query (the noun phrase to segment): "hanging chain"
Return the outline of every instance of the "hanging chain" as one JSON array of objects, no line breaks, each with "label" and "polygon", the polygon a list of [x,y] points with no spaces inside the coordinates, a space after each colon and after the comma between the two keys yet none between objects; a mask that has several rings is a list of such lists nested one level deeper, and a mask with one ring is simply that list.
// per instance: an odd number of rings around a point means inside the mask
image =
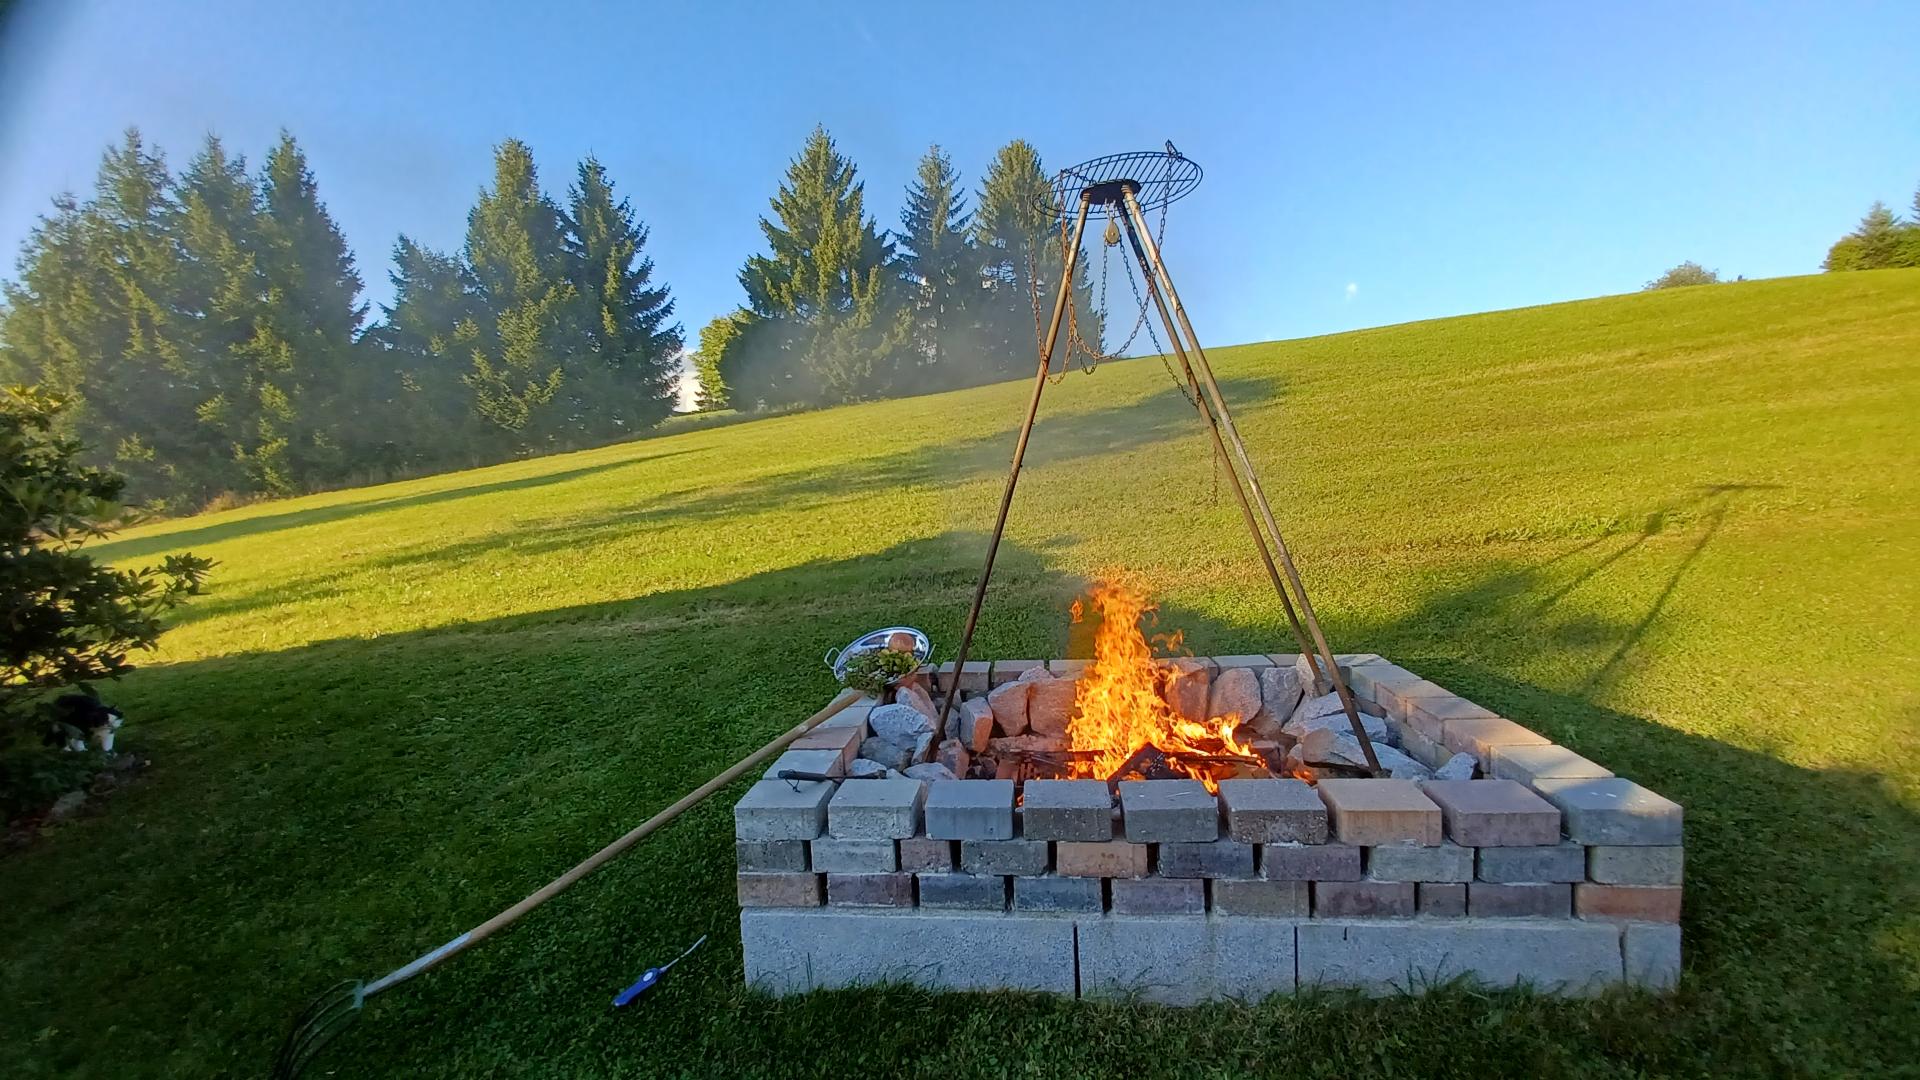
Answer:
[{"label": "hanging chain", "polygon": [[[1067,349],[1059,371],[1048,376],[1054,383],[1065,377],[1077,355],[1085,358],[1080,369],[1089,374],[1103,361],[1121,359],[1145,327],[1165,366],[1167,353],[1160,344],[1149,319],[1148,304],[1135,277],[1132,259],[1122,259],[1136,304],[1136,320],[1124,340],[1112,351],[1105,351],[1086,341],[1079,329],[1078,308],[1072,283],[1068,283],[1066,306]],[[1042,319],[1037,253],[1042,248],[1037,234],[1030,238],[1027,255],[1028,277],[1037,346],[1044,350],[1046,330]],[[1111,252],[1103,250],[1097,309],[1103,316],[1107,309],[1106,301]],[[1060,215],[1058,222],[1061,268],[1064,276],[1071,240],[1066,215]],[[1162,203],[1156,230],[1156,244],[1163,242],[1166,230],[1167,204]],[[1184,384],[1180,384],[1183,396],[1188,396]]]}]

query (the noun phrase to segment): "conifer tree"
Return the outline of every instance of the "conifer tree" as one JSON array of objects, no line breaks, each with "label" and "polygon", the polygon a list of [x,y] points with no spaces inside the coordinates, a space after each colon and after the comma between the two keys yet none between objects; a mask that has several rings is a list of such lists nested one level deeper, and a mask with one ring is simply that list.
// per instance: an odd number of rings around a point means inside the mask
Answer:
[{"label": "conifer tree", "polygon": [[[1038,356],[1037,338],[1045,329],[1035,323],[1047,316],[1057,289],[1062,258],[1062,243],[1055,218],[1046,208],[1051,198],[1051,185],[1033,146],[1018,138],[1000,149],[988,170],[979,195],[974,224],[989,292],[982,332],[992,367],[1003,376],[1030,372]],[[1075,276],[1075,310],[1079,318],[1079,334],[1089,343],[1099,348],[1103,321],[1089,287],[1088,261],[1083,252]],[[1063,328],[1059,351],[1065,352],[1065,332]]]},{"label": "conifer tree", "polygon": [[579,165],[577,183],[570,189],[567,246],[572,281],[582,308],[576,322],[583,339],[576,367],[570,372],[567,392],[572,414],[588,427],[580,434],[599,438],[653,426],[670,414],[675,403],[682,335],[680,326],[668,323],[674,306],[666,287],[650,285],[654,262],[643,254],[649,229],[637,221],[628,200],[616,197],[603,164],[590,156]]},{"label": "conifer tree", "polygon": [[902,214],[898,263],[910,306],[910,354],[928,370],[934,382],[950,386],[975,381],[980,367],[980,342],[974,322],[983,292],[983,277],[958,176],[949,158],[936,143],[922,156],[914,182],[909,186]]},{"label": "conifer tree", "polygon": [[473,465],[486,460],[481,449],[491,431],[484,429],[465,378],[471,367],[471,346],[478,338],[483,311],[470,276],[458,258],[435,252],[402,235],[396,243],[389,279],[393,289],[393,303],[383,306],[381,323],[367,334],[362,347],[377,351],[382,369],[395,380],[396,448],[401,464],[416,467]]},{"label": "conifer tree", "polygon": [[705,411],[728,408],[730,404],[730,392],[724,372],[729,365],[728,354],[740,340],[745,328],[757,317],[742,308],[727,314],[716,317],[703,327],[699,334],[699,347],[692,360],[699,388],[696,401],[699,409]]}]

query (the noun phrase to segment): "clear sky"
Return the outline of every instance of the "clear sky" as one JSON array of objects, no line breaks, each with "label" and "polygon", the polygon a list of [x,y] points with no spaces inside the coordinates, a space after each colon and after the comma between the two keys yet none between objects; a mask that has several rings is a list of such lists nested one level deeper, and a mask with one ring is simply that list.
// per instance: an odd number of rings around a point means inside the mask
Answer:
[{"label": "clear sky", "polygon": [[1683,259],[1751,277],[1808,273],[1876,197],[1904,209],[1920,177],[1920,2],[1784,4],[1084,4],[770,3],[613,4],[109,2],[28,3],[16,11],[0,49],[0,247],[13,252],[56,191],[89,187],[101,149],[136,124],[179,166],[209,131],[256,162],[283,126],[305,145],[326,200],[356,251],[371,300],[387,300],[390,247],[402,231],[435,248],[456,249],[495,142],[512,135],[528,142],[556,195],[583,154],[598,154],[654,233],[650,250],[689,332],[738,303],[737,267],[761,242],[755,222],[809,128],[821,121],[856,162],[881,225],[897,225],[902,189],[928,143],[942,143],[972,186],[995,148],[1014,136],[1032,140],[1053,168],[1112,151],[1176,145],[1206,168],[1205,183],[1170,214],[1166,256],[1206,342],[1278,338],[1627,291]]}]

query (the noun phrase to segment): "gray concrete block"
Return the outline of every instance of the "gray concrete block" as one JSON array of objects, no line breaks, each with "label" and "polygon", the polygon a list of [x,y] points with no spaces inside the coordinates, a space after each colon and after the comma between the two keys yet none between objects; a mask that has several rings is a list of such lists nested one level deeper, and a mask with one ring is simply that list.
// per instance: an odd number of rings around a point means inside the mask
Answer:
[{"label": "gray concrete block", "polygon": [[1010,780],[977,780],[957,779],[934,781],[929,786],[924,807],[926,836],[937,839],[958,840],[1005,840],[1014,838],[1014,782]]},{"label": "gray concrete block", "polygon": [[1217,917],[1244,916],[1286,918],[1305,918],[1311,914],[1310,884],[1304,881],[1226,879],[1214,880],[1211,885],[1212,911]]},{"label": "gray concrete block", "polygon": [[1411,727],[1389,718],[1389,728],[1398,738],[1404,753],[1430,768],[1438,768],[1453,755],[1436,740],[1430,739]]},{"label": "gray concrete block", "polygon": [[827,873],[826,878],[827,897],[829,905],[911,908],[914,902],[912,875],[901,873],[857,873],[847,874]]},{"label": "gray concrete block", "polygon": [[1033,780],[1027,782],[1022,793],[1021,817],[1022,835],[1031,839],[1078,841],[1104,841],[1113,838],[1112,795],[1103,780]]},{"label": "gray concrete block", "polygon": [[1569,918],[1572,912],[1572,885],[1565,883],[1532,883],[1512,884],[1475,881],[1468,886],[1468,911],[1472,917],[1528,917]]},{"label": "gray concrete block", "polygon": [[1662,886],[1677,886],[1683,884],[1684,850],[1681,846],[1592,846],[1584,849],[1586,877],[1603,884]]},{"label": "gray concrete block", "polygon": [[1257,670],[1274,666],[1274,661],[1266,654],[1248,654],[1246,655],[1218,656],[1210,658],[1217,669],[1223,671],[1239,668],[1244,668]]},{"label": "gray concrete block", "polygon": [[1316,918],[1391,918],[1412,917],[1416,912],[1415,883],[1369,881],[1343,882],[1316,881],[1312,885],[1313,911]]},{"label": "gray concrete block", "polygon": [[1136,999],[1173,1005],[1191,1005],[1210,1000],[1256,1001],[1276,993],[1290,993],[1294,987],[1294,932],[1298,920],[1258,918],[1204,919],[1111,916],[1078,920],[1080,986],[1084,997]]},{"label": "gray concrete block", "polygon": [[1047,873],[1051,861],[1048,842],[1023,838],[998,841],[982,841],[968,840],[960,842],[960,867],[966,874],[1032,876]]},{"label": "gray concrete block", "polygon": [[1206,912],[1206,881],[1202,879],[1143,878],[1139,879],[1114,879],[1109,882],[1111,909],[1115,914],[1136,915],[1200,915]]},{"label": "gray concrete block", "polygon": [[1532,788],[1538,780],[1569,778],[1601,778],[1613,776],[1612,772],[1562,746],[1549,745],[1497,746],[1492,749],[1488,771],[1496,778],[1512,779]]},{"label": "gray concrete block", "polygon": [[1561,814],[1554,806],[1516,781],[1503,779],[1431,780],[1421,783],[1421,791],[1440,807],[1447,836],[1457,843],[1471,847],[1534,846],[1557,844],[1561,834]]},{"label": "gray concrete block", "polygon": [[1261,845],[1258,850],[1259,873],[1261,877],[1273,880],[1319,881],[1355,881],[1362,877],[1362,849],[1356,845],[1331,843],[1316,845],[1278,844]]},{"label": "gray concrete block", "polygon": [[1007,877],[953,873],[924,873],[916,875],[919,905],[924,908],[964,909],[1000,911],[1007,907]]},{"label": "gray concrete block", "polygon": [[1625,978],[1630,983],[1651,989],[1664,991],[1674,988],[1679,980],[1682,957],[1681,927],[1670,924],[1630,922],[1623,925],[1623,954]]},{"label": "gray concrete block", "polygon": [[1196,843],[1163,843],[1158,846],[1157,871],[1161,876],[1171,878],[1252,878],[1255,869],[1254,846],[1233,840],[1222,839]]},{"label": "gray concrete block", "polygon": [[[991,665],[988,661],[969,660],[960,671],[957,686],[960,691],[985,693],[989,689]],[[954,663],[950,661],[939,665],[935,670],[935,686],[944,693],[953,690],[956,684]]]},{"label": "gray concrete block", "polygon": [[808,843],[801,840],[782,840],[778,841],[736,841],[737,869],[742,872],[804,872],[808,870]]},{"label": "gray concrete block", "polygon": [[1683,842],[1683,807],[1631,781],[1615,778],[1576,778],[1540,780],[1536,786],[1540,794],[1562,811],[1567,837],[1585,844],[1612,846],[1677,846]]},{"label": "gray concrete block", "polygon": [[763,907],[782,908],[817,907],[822,903],[822,880],[820,875],[809,873],[770,873],[748,872],[737,874],[737,902],[742,909]]},{"label": "gray concrete block", "polygon": [[1125,837],[1128,841],[1152,843],[1212,841],[1221,834],[1217,798],[1198,780],[1146,780],[1120,782],[1119,788]]},{"label": "gray concrete block", "polygon": [[1299,842],[1313,844],[1324,843],[1328,837],[1328,815],[1326,806],[1310,784],[1296,779],[1228,779],[1220,782],[1219,801],[1226,819],[1228,836],[1234,840],[1251,844]]},{"label": "gray concrete block", "polygon": [[1436,739],[1446,745],[1445,730],[1450,722],[1457,720],[1497,718],[1493,712],[1458,695],[1449,694],[1408,698],[1407,721],[1427,737]]},{"label": "gray concrete block", "polygon": [[1087,659],[1052,659],[1047,664],[1047,668],[1050,673],[1059,678],[1077,679],[1089,663]]},{"label": "gray concrete block", "polygon": [[989,678],[990,686],[995,687],[1016,681],[1029,670],[1046,668],[1045,661],[1031,660],[997,660],[992,662]]},{"label": "gray concrete block", "polygon": [[835,796],[837,784],[830,782],[791,782],[774,780],[762,780],[752,785],[734,808],[737,840],[759,841],[772,840],[811,840],[820,835],[826,825],[829,801]]},{"label": "gray concrete block", "polygon": [[1366,850],[1366,876],[1372,880],[1400,882],[1466,882],[1474,877],[1475,852],[1473,848],[1445,842],[1433,847],[1405,844],[1375,846]]},{"label": "gray concrete block", "polygon": [[812,751],[825,750],[834,752],[838,758],[840,768],[843,773],[856,757],[861,743],[866,736],[862,728],[853,726],[822,727],[818,726],[789,745],[788,751]]},{"label": "gray concrete block", "polygon": [[880,874],[893,873],[899,870],[898,853],[895,840],[849,839],[823,837],[811,842],[812,869],[816,872],[838,874]]},{"label": "gray concrete block", "polygon": [[821,722],[816,729],[852,727],[858,729],[861,733],[857,742],[866,738],[869,733],[866,724],[869,714],[879,702],[868,697]]},{"label": "gray concrete block", "polygon": [[1013,910],[1027,912],[1063,912],[1079,914],[1097,914],[1105,910],[1104,889],[1102,879],[1043,875],[1013,877]]},{"label": "gray concrete block", "polygon": [[1417,990],[1463,976],[1493,987],[1530,984],[1544,991],[1577,995],[1594,993],[1623,979],[1620,931],[1615,925],[1576,921],[1463,919],[1394,921],[1314,920],[1300,924],[1297,934],[1298,968],[1300,986],[1352,987],[1375,993]]},{"label": "gray concrete block", "polygon": [[1489,768],[1493,751],[1504,746],[1531,745],[1550,745],[1549,740],[1513,721],[1495,716],[1455,717],[1447,719],[1440,742],[1452,753],[1474,754],[1483,772]]},{"label": "gray concrete block", "polygon": [[1588,849],[1576,843],[1565,842],[1553,845],[1529,847],[1494,847],[1479,849],[1476,876],[1481,881],[1501,883],[1552,882],[1573,882],[1586,879]]},{"label": "gray concrete block", "polygon": [[957,856],[954,841],[933,839],[923,836],[898,841],[900,868],[903,872],[920,873],[949,873],[955,868]]},{"label": "gray concrete block", "polygon": [[1460,883],[1418,883],[1415,888],[1417,914],[1424,917],[1464,917],[1467,913],[1467,885]]},{"label": "gray concrete block", "polygon": [[936,990],[1017,989],[1075,994],[1075,921],[1054,916],[930,912],[924,908],[909,912],[861,911],[829,908],[811,911],[742,911],[741,930],[747,984],[753,989],[778,994],[888,982],[905,983]]},{"label": "gray concrete block", "polygon": [[925,783],[908,778],[844,781],[828,805],[827,830],[832,837],[852,839],[905,839],[914,837],[919,831],[921,808],[925,798]]}]

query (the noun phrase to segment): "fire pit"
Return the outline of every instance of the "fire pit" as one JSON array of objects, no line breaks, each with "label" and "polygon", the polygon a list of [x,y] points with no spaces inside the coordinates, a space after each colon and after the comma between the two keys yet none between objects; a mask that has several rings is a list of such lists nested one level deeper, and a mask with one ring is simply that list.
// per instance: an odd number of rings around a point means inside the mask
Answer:
[{"label": "fire pit", "polygon": [[[1175,658],[1177,634],[1150,640],[1140,627],[1151,609],[1125,586],[1100,586],[1075,613],[1098,623],[1089,660],[975,662],[921,671],[889,695],[854,706],[797,742],[735,806],[739,898],[747,983],[777,994],[892,980],[945,989],[1028,989],[1072,995],[1133,995],[1175,1005],[1327,986],[1410,991],[1457,977],[1579,995],[1623,982],[1666,989],[1679,975],[1682,807],[1376,654],[1335,655],[1381,767],[1373,777],[1327,675],[1298,654]],[[781,772],[831,779],[779,779]]]}]

